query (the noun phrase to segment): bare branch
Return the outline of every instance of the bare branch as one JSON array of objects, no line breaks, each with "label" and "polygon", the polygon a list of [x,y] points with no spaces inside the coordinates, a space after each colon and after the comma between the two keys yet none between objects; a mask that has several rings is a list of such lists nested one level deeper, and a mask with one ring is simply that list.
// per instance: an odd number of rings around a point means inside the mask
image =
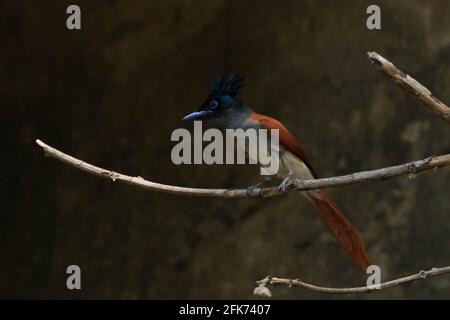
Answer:
[{"label": "bare branch", "polygon": [[376,52],[368,52],[368,58],[373,65],[386,75],[393,79],[399,86],[405,89],[418,98],[430,110],[441,117],[449,123],[450,123],[450,108],[445,104],[434,96],[429,90],[415,79],[399,70],[396,66]]},{"label": "bare branch", "polygon": [[[158,191],[171,194],[195,196],[216,197],[249,197],[247,189],[209,189],[184,187],[162,184],[146,180],[139,176],[130,176],[99,167],[78,159],[48,145],[38,139],[36,142],[44,151],[46,155],[61,161],[76,168],[97,176],[110,179],[114,182],[117,181],[136,186],[146,189]],[[252,196],[271,196],[282,193],[276,188],[267,188],[259,191]]]},{"label": "bare branch", "polygon": [[[146,180],[141,177],[135,177],[122,174],[93,165],[73,157],[46,144],[39,139],[35,141],[44,151],[49,156],[91,174],[116,181],[122,182],[143,188],[172,194],[183,195],[213,197],[269,197],[279,195],[283,193],[277,187],[265,188],[257,188],[250,191],[247,189],[215,189],[193,188],[184,187],[162,184]],[[321,188],[328,188],[341,186],[369,181],[382,180],[403,175],[415,175],[421,172],[445,166],[450,165],[450,154],[440,156],[436,156],[396,166],[369,171],[359,172],[348,175],[314,180],[294,180],[290,182],[287,189],[306,190]]]},{"label": "bare branch", "polygon": [[417,174],[427,170],[436,169],[445,166],[450,165],[450,154],[429,157],[428,158],[407,163],[400,165],[382,168],[380,169],[368,171],[364,171],[341,176],[326,178],[311,180],[300,180],[294,179],[289,183],[294,189],[301,190],[308,190],[320,188],[330,188],[370,181],[383,180],[399,176],[406,175],[411,178],[415,177]]},{"label": "bare branch", "polygon": [[298,279],[290,279],[271,277],[269,276],[256,282],[257,286],[254,292],[256,295],[260,295],[270,297],[272,293],[268,289],[269,285],[275,286],[279,285],[283,285],[291,287],[294,286],[303,288],[321,293],[339,294],[360,293],[367,293],[388,288],[417,280],[440,275],[450,273],[450,266],[440,268],[433,268],[427,271],[421,271],[416,274],[382,283],[381,283],[377,289],[375,286],[366,286],[347,288],[339,288],[323,287],[309,284]]}]

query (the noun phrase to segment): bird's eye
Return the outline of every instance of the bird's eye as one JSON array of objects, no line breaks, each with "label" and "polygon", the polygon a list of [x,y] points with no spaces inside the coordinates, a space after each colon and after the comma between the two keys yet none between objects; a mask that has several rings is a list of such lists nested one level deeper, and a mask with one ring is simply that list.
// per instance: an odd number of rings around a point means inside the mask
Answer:
[{"label": "bird's eye", "polygon": [[212,109],[213,110],[217,108],[219,104],[217,100],[211,100],[209,104],[210,109]]}]

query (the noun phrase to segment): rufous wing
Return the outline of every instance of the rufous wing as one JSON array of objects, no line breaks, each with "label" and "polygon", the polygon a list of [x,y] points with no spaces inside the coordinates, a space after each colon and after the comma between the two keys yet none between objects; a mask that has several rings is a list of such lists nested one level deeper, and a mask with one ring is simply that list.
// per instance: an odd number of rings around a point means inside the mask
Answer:
[{"label": "rufous wing", "polygon": [[316,174],[312,166],[309,161],[307,156],[297,139],[292,135],[286,127],[277,120],[273,118],[259,114],[253,113],[250,117],[251,120],[255,121],[260,123],[261,127],[268,130],[275,129],[279,129],[279,140],[281,145],[302,160],[305,164],[310,170],[314,177],[316,178]]}]

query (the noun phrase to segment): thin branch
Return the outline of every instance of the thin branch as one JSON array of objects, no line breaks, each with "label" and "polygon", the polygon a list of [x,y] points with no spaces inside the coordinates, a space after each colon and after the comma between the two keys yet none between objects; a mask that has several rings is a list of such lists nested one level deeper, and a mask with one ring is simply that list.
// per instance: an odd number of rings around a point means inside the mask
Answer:
[{"label": "thin branch", "polygon": [[364,171],[341,176],[326,178],[311,180],[301,180],[293,179],[288,185],[288,186],[292,185],[292,188],[299,190],[308,190],[320,188],[330,188],[370,181],[383,180],[399,176],[406,175],[410,178],[414,178],[417,174],[425,171],[450,165],[450,154],[429,157],[425,159],[410,162],[400,165],[394,166],[368,171]]},{"label": "thin branch", "polygon": [[395,65],[377,53],[375,52],[368,52],[368,58],[373,65],[386,75],[393,79],[399,86],[405,89],[418,98],[430,110],[441,117],[449,123],[450,123],[450,108],[445,104],[434,96],[430,90],[429,90],[415,79],[399,70]]},{"label": "thin branch", "polygon": [[[213,197],[269,197],[279,195],[283,193],[277,187],[248,189],[215,189],[193,188],[184,187],[162,184],[146,180],[141,177],[135,177],[122,174],[93,165],[69,155],[44,143],[39,139],[35,141],[44,151],[46,155],[61,161],[74,167],[94,175],[125,183],[143,188],[172,194],[183,195]],[[289,190],[295,189],[300,191],[321,188],[329,188],[364,182],[378,180],[385,180],[394,177],[404,175],[408,175],[412,177],[421,172],[450,165],[450,154],[440,156],[436,156],[396,166],[388,167],[376,170],[359,172],[348,175],[314,180],[294,180],[290,182],[287,188]]]},{"label": "thin branch", "polygon": [[339,288],[323,287],[309,284],[298,279],[290,279],[271,277],[269,276],[256,282],[257,286],[253,294],[270,297],[271,293],[267,286],[271,285],[274,286],[281,285],[285,285],[290,287],[295,286],[322,293],[338,294],[361,293],[367,293],[388,288],[417,280],[433,277],[444,274],[450,273],[450,266],[439,268],[433,268],[427,271],[420,271],[419,273],[379,284],[378,288],[374,286],[366,286],[347,288]]},{"label": "thin branch", "polygon": [[[84,161],[71,156],[57,149],[52,147],[37,139],[36,142],[44,151],[47,156],[54,158],[78,169],[100,177],[110,179],[114,182],[119,181],[142,188],[171,194],[195,196],[214,197],[245,197],[249,196],[247,189],[209,189],[184,187],[162,184],[146,180],[139,176],[131,176],[119,173],[90,164]],[[282,193],[276,188],[267,188],[263,190],[259,190],[258,195],[250,195],[251,196],[271,196]]]}]

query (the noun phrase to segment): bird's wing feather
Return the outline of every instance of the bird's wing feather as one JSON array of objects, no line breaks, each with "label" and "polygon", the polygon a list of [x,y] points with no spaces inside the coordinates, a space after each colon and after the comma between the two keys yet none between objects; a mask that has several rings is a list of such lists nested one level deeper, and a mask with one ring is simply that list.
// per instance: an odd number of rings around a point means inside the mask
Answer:
[{"label": "bird's wing feather", "polygon": [[253,113],[250,117],[251,120],[255,121],[260,123],[261,127],[268,130],[273,129],[279,129],[279,136],[280,144],[285,148],[302,160],[305,164],[310,170],[314,177],[316,179],[316,174],[311,164],[310,163],[306,154],[303,150],[300,144],[297,140],[289,131],[286,127],[277,120],[273,118],[259,114]]}]

